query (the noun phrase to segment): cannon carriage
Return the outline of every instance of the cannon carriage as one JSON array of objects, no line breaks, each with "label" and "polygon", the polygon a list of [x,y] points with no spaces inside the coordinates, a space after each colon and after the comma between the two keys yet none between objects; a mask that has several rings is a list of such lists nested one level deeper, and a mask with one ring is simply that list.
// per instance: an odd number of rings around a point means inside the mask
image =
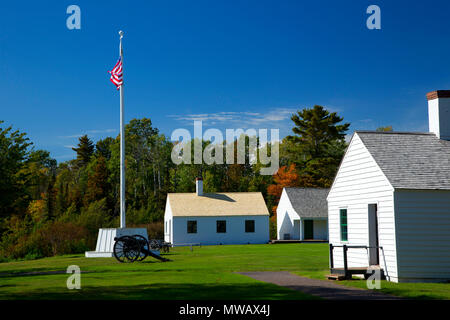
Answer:
[{"label": "cannon carriage", "polygon": [[120,262],[130,262],[141,261],[150,256],[164,262],[171,261],[151,251],[157,251],[169,252],[169,244],[153,239],[149,241],[144,237],[140,235],[136,235],[128,236],[123,236],[114,238],[115,243],[113,252],[116,259]]}]

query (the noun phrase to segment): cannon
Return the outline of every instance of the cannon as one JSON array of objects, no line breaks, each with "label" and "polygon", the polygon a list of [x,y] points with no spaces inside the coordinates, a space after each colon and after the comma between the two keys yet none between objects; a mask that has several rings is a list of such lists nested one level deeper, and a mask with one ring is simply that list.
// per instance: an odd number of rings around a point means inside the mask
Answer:
[{"label": "cannon", "polygon": [[159,260],[165,262],[170,260],[152,252],[152,250],[161,250],[162,247],[166,253],[165,244],[153,239],[149,242],[146,238],[140,235],[134,235],[130,236],[123,236],[114,238],[115,243],[114,246],[114,255],[117,260],[122,263],[126,262],[143,261],[148,255]]}]

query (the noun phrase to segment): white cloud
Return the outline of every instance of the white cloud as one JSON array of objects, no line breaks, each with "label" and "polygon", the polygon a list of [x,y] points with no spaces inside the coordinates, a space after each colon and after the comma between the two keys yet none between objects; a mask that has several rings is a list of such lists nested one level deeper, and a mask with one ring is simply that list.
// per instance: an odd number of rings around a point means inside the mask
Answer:
[{"label": "white cloud", "polygon": [[60,136],[57,137],[59,138],[78,138],[82,136],[82,134],[73,134],[75,135]]},{"label": "white cloud", "polygon": [[68,139],[71,138],[78,138],[84,135],[84,134],[93,135],[102,134],[107,133],[116,132],[119,130],[115,129],[104,129],[100,130],[87,130],[80,134],[76,134],[63,136],[58,136],[58,138]]},{"label": "white cloud", "polygon": [[[256,130],[261,129],[279,129],[280,139],[288,135],[292,134],[292,129],[294,125],[291,119],[292,115],[305,108],[300,106],[298,107],[279,107],[270,109],[266,112],[246,111],[222,111],[214,113],[183,114],[169,115],[167,116],[181,123],[185,126],[192,126],[194,121],[201,119],[203,128],[212,127],[219,129],[242,129],[246,130],[251,128]],[[338,108],[331,106],[325,106],[325,108],[331,112],[337,112]]]},{"label": "white cloud", "polygon": [[296,112],[297,108],[276,108],[266,113],[254,112],[228,112],[206,113],[179,115],[169,115],[168,117],[174,118],[175,120],[184,122],[203,121],[205,126],[214,124],[231,126],[249,127],[257,125],[267,125],[271,127],[278,125],[281,121],[289,120],[292,114]]},{"label": "white cloud", "polygon": [[86,131],[86,133],[93,134],[99,134],[106,133],[115,132],[118,130],[116,129],[106,129],[102,130],[90,130]]}]

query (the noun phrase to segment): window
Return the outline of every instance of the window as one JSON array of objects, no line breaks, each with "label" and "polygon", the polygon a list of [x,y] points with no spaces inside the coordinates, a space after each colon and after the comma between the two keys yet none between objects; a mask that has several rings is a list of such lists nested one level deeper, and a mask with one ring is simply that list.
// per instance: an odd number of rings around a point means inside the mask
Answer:
[{"label": "window", "polygon": [[255,220],[245,220],[245,232],[248,233],[254,233],[255,231]]},{"label": "window", "polygon": [[217,223],[217,233],[226,233],[226,221],[224,220],[218,220]]},{"label": "window", "polygon": [[341,241],[348,241],[348,234],[347,215],[347,209],[340,209],[340,225],[341,237]]},{"label": "window", "polygon": [[197,233],[197,221],[187,221],[187,233]]}]

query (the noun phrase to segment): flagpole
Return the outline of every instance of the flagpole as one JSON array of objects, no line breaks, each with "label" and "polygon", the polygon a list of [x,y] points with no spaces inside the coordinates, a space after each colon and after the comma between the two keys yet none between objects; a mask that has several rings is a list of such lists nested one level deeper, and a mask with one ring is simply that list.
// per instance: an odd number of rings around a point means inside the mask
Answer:
[{"label": "flagpole", "polygon": [[[125,143],[124,120],[124,104],[123,81],[120,87],[120,228],[126,228],[125,209]],[[120,44],[119,48],[122,65],[122,71],[123,69],[123,59],[122,40],[124,33],[123,31],[119,31],[120,39]]]}]

